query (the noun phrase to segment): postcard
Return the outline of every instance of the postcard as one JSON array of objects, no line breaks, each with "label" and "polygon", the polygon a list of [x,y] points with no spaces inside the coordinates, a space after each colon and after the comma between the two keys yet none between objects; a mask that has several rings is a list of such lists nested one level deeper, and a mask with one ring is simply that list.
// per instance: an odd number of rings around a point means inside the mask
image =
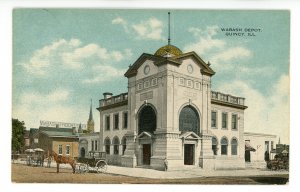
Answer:
[{"label": "postcard", "polygon": [[234,184],[269,185],[276,184],[285,185],[289,183],[290,109],[290,10],[269,10],[169,9],[133,9],[14,8],[12,15],[13,22],[12,107],[12,183],[23,183],[138,184],[188,184],[207,185]]}]

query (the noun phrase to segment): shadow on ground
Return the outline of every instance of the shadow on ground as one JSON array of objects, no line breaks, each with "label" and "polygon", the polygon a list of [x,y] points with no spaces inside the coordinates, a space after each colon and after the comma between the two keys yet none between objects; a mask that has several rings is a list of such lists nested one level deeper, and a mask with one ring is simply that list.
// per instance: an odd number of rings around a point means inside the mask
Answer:
[{"label": "shadow on ground", "polygon": [[289,177],[287,176],[277,176],[275,177],[248,177],[251,179],[259,183],[264,184],[278,184],[282,185],[283,184],[287,184],[287,183],[289,179]]}]

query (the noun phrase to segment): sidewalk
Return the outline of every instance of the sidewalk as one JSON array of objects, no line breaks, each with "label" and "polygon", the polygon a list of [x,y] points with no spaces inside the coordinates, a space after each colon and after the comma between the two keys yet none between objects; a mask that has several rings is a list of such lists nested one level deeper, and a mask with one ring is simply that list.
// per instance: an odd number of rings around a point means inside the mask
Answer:
[{"label": "sidewalk", "polygon": [[225,176],[257,176],[278,175],[289,174],[288,171],[272,171],[265,169],[256,169],[234,170],[211,170],[207,171],[200,168],[180,170],[164,171],[160,171],[151,169],[137,168],[133,168],[113,166],[108,166],[107,173],[130,176],[134,177],[157,178],[171,179],[182,178],[208,177]]},{"label": "sidewalk", "polygon": [[[200,168],[188,168],[183,170],[179,170],[161,171],[152,169],[140,168],[119,167],[119,166],[108,165],[106,173],[117,175],[121,175],[134,177],[138,177],[158,179],[162,178],[166,179],[189,178],[202,177],[233,176],[237,177],[238,176],[267,176],[278,175],[289,174],[289,172],[284,170],[277,171],[273,171],[266,169],[256,169],[250,168],[252,169],[236,170],[204,170]],[[71,169],[71,166],[67,164],[60,164],[60,168],[65,169]],[[26,164],[26,162],[20,161],[16,161],[13,163]],[[52,162],[50,167],[56,167],[56,163]],[[45,162],[44,166],[45,168],[47,164]]]}]

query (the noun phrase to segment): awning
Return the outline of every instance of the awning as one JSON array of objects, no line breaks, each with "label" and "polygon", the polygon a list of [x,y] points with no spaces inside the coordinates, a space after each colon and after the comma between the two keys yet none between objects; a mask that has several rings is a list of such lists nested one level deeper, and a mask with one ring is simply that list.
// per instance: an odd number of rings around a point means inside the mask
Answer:
[{"label": "awning", "polygon": [[246,141],[245,144],[245,151],[251,151],[255,152],[256,150],[256,149],[252,147],[248,141]]}]

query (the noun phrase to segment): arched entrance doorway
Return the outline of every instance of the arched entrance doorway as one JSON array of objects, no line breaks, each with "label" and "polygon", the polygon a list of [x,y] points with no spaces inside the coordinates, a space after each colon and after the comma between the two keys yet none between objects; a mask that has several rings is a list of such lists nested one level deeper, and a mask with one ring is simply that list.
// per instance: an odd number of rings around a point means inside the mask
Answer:
[{"label": "arched entrance doorway", "polygon": [[80,157],[85,157],[85,148],[83,146],[80,151]]},{"label": "arched entrance doorway", "polygon": [[141,148],[141,164],[146,165],[150,165],[152,141],[151,136],[154,132],[156,129],[156,115],[155,111],[152,106],[148,105],[146,105],[140,110],[139,114],[138,127],[138,131]]},{"label": "arched entrance doorway", "polygon": [[[182,108],[182,109],[179,116],[179,131],[181,131],[181,133],[192,132],[199,136],[200,132],[200,119],[197,110],[193,107],[189,105]],[[196,145],[192,143],[184,143],[184,149],[183,147],[184,153],[184,165],[194,165],[195,163],[195,151]]]}]

